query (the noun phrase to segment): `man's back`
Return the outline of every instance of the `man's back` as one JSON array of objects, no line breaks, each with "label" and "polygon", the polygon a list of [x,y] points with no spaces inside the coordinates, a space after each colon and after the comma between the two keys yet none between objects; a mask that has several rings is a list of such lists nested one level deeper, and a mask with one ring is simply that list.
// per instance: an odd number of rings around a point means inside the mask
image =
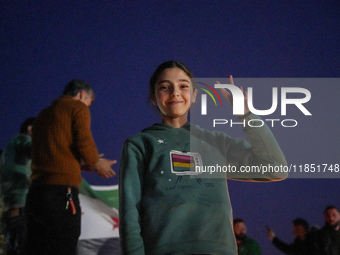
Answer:
[{"label": "man's back", "polygon": [[44,184],[53,185],[69,185],[78,187],[81,181],[80,168],[80,159],[83,158],[87,164],[95,164],[99,158],[97,149],[90,130],[90,115],[89,108],[81,102],[65,95],[54,101],[48,108],[47,106],[37,117],[34,123],[32,139],[32,185]]},{"label": "man's back", "polygon": [[79,200],[79,188],[81,181],[81,172],[80,159],[84,160],[84,164],[88,170],[95,171],[98,175],[108,178],[115,174],[111,167],[116,161],[100,158],[90,130],[90,115],[89,108],[94,100],[94,93],[89,84],[82,80],[75,79],[68,83],[64,90],[63,95],[55,101],[38,115],[33,125],[32,146],[32,184],[29,190],[26,203],[27,221],[27,245],[26,250],[28,255],[51,254],[75,255],[80,229],[81,210]]}]

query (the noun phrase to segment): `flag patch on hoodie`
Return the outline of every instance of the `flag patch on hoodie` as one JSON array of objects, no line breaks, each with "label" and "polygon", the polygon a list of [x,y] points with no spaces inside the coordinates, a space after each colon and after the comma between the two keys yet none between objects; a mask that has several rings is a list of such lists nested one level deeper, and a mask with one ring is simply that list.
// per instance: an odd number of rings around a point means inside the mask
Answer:
[{"label": "flag patch on hoodie", "polygon": [[170,152],[171,172],[177,175],[196,175],[201,173],[195,171],[196,167],[202,166],[202,162],[201,155],[198,153],[175,151],[177,150],[171,150]]}]

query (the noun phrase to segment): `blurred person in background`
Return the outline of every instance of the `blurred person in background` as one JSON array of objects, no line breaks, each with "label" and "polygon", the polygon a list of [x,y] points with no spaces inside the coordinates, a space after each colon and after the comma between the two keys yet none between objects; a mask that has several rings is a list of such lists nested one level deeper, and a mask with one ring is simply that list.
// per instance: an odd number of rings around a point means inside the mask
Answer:
[{"label": "blurred person in background", "polygon": [[318,253],[318,255],[340,255],[340,213],[337,207],[330,205],[325,208],[324,212],[325,226],[319,230],[317,234],[317,240],[316,244]]},{"label": "blurred person in background", "polygon": [[299,255],[310,255],[314,254],[312,237],[309,231],[309,225],[306,220],[299,218],[293,219],[293,234],[295,238],[293,243],[289,244],[282,241],[278,238],[273,230],[267,227],[267,233],[268,237],[271,241],[274,246],[281,251],[286,254]]},{"label": "blurred person in background", "polygon": [[25,254],[26,222],[26,218],[24,208],[26,201],[26,197],[30,183],[29,179],[31,172],[31,143],[32,127],[34,118],[27,118],[22,124],[20,128],[20,133],[11,139],[1,156],[0,163],[0,167],[1,197],[3,205],[3,210],[1,222],[4,235],[4,239],[6,244],[6,255],[17,255]]},{"label": "blurred person in background", "polygon": [[238,255],[261,255],[261,250],[259,245],[256,241],[251,238],[247,236],[247,227],[245,223],[242,219],[235,219],[233,223],[234,228],[234,232],[238,249]]}]

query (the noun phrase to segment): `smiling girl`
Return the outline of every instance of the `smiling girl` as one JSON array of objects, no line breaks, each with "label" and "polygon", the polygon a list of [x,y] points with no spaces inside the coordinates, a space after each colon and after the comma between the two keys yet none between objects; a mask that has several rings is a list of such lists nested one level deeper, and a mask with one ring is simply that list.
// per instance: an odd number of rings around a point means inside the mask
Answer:
[{"label": "smiling girl", "polygon": [[[153,255],[174,254],[213,254],[236,255],[237,249],[232,227],[232,211],[225,174],[220,178],[207,177],[192,170],[197,165],[201,167],[214,164],[235,166],[268,164],[273,165],[285,165],[286,161],[273,135],[267,126],[255,128],[245,127],[244,131],[249,142],[241,139],[235,139],[221,132],[213,132],[205,130],[188,122],[188,115],[191,104],[196,101],[197,90],[190,80],[194,77],[190,70],[180,62],[169,61],[161,64],[155,71],[150,80],[149,89],[151,101],[158,107],[161,116],[162,122],[145,129],[140,133],[127,139],[124,144],[121,158],[119,187],[120,195],[120,235],[122,247],[124,254],[149,254]],[[280,180],[286,178],[284,174],[277,176],[261,176],[258,180],[265,181]],[[260,119],[255,115],[247,112],[242,118]],[[223,89],[222,94],[230,101],[230,94]],[[252,180],[246,176],[243,180]]]}]

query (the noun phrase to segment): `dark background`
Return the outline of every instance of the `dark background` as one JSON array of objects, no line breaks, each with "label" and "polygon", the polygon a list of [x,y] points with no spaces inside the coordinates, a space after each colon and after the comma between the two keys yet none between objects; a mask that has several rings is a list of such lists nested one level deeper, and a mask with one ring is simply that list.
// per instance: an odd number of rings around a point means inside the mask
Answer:
[{"label": "dark background", "polygon": [[[172,59],[181,61],[188,65],[197,77],[226,77],[231,73],[234,77],[253,78],[267,77],[284,78],[336,78],[340,76],[340,2],[328,0],[274,1],[198,1],[13,1],[2,0],[0,4],[0,61],[1,107],[0,148],[4,148],[11,137],[17,133],[20,125],[25,118],[36,115],[62,93],[64,87],[72,78],[80,78],[89,82],[95,90],[97,100],[91,107],[93,135],[100,151],[107,157],[119,160],[122,143],[127,137],[160,120],[157,112],[148,100],[148,81],[155,68],[163,61]],[[291,179],[275,183],[249,183],[229,181],[230,193],[235,217],[241,217],[246,221],[250,235],[259,242],[265,255],[281,254],[270,243],[266,235],[266,225],[270,225],[283,240],[292,242],[291,221],[298,216],[304,218],[312,224],[323,225],[323,210],[329,203],[340,207],[339,190],[339,173],[332,178],[312,179],[305,178]],[[311,123],[307,121],[294,129],[272,128],[286,156],[289,163],[340,163],[338,127],[340,123],[338,105],[339,87],[320,83],[320,91],[313,87],[312,98],[307,107],[313,114]],[[92,184],[116,185],[119,178],[104,180],[92,174],[85,174],[85,178]],[[233,130],[225,130],[232,135],[239,134]]]}]

